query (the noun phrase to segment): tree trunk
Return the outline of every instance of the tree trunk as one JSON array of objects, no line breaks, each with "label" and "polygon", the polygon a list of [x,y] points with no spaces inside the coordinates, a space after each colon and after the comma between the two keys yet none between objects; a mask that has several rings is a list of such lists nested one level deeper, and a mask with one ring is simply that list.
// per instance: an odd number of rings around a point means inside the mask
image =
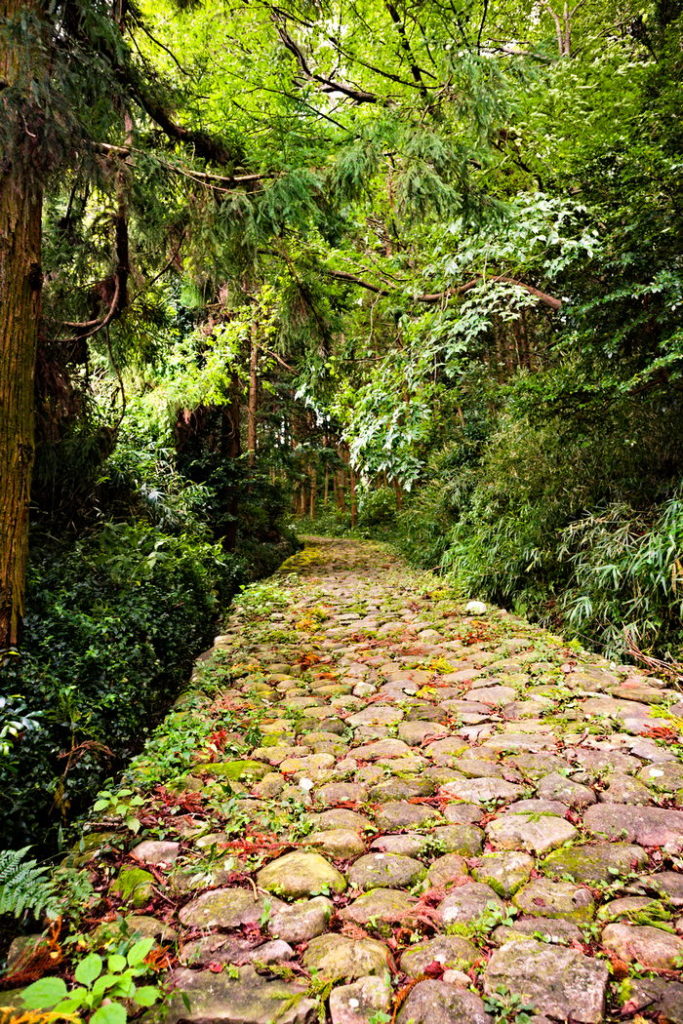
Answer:
[{"label": "tree trunk", "polygon": [[352,528],[357,525],[358,517],[358,512],[356,486],[356,474],[353,468],[349,467],[350,502],[351,524]]},{"label": "tree trunk", "polygon": [[309,515],[311,519],[314,519],[316,514],[317,494],[318,483],[317,476],[317,466],[314,462],[309,468],[310,491],[309,494]]},{"label": "tree trunk", "polygon": [[[222,441],[221,448],[227,460],[234,460],[239,459],[241,452],[241,441],[240,426],[241,416],[240,387],[239,380],[235,376],[230,389],[230,401],[222,407]],[[234,551],[236,546],[239,522],[240,500],[239,487],[229,489],[227,496],[227,523],[223,539],[223,544],[227,551]]]},{"label": "tree trunk", "polygon": [[247,415],[247,441],[248,463],[250,467],[254,467],[256,459],[256,440],[258,397],[258,358],[259,354],[258,339],[258,326],[255,319],[251,326],[249,374],[249,385]]},{"label": "tree trunk", "polygon": [[[34,453],[34,378],[41,296],[41,227],[42,193],[27,160],[27,128],[19,117],[14,126],[14,142],[17,151],[0,163],[0,652],[18,643],[24,604],[25,577],[28,552],[29,505]],[[0,36],[0,81],[13,85],[20,79],[27,54],[14,45],[11,30],[4,38]],[[0,0],[0,22],[17,22],[32,5],[18,0]],[[7,111],[0,102],[0,116],[7,117]]]},{"label": "tree trunk", "polygon": [[344,468],[338,468],[335,473],[334,483],[335,499],[337,508],[341,511],[344,511],[346,507],[345,482],[345,472]]}]

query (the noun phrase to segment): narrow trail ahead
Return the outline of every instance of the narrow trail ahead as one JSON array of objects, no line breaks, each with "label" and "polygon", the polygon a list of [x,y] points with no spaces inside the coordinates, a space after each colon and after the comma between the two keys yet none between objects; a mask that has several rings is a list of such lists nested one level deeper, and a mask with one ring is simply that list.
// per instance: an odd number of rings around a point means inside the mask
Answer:
[{"label": "narrow trail ahead", "polygon": [[358,542],[314,540],[273,580],[252,589],[196,672],[196,685],[133,768],[132,778],[150,794],[141,819],[148,838],[125,860],[112,890],[131,898],[142,912],[129,920],[136,930],[178,939],[179,961],[172,980],[189,997],[189,1009],[175,996],[169,1021],[300,1024],[326,1017],[339,1024],[475,1024],[490,1022],[640,1020],[683,1022],[683,809],[680,694],[628,667],[617,668],[497,609],[469,615],[435,576],[409,570],[382,547]]}]

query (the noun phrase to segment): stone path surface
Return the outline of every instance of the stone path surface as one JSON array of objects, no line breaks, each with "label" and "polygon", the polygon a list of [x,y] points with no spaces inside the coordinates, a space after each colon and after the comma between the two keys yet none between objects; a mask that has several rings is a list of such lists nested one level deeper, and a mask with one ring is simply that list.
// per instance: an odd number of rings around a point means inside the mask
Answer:
[{"label": "stone path surface", "polygon": [[[133,931],[158,936],[168,953],[172,984],[186,994],[173,997],[169,1020],[229,1024],[387,1024],[534,1024],[629,1020],[683,1022],[683,705],[679,692],[629,666],[617,667],[503,611],[461,601],[433,575],[410,571],[385,548],[370,543],[313,539],[274,579],[250,588],[195,673],[194,690],[184,697],[131,771],[132,785],[146,794],[139,834],[111,886]],[[81,856],[106,858],[107,836],[99,825]]]}]

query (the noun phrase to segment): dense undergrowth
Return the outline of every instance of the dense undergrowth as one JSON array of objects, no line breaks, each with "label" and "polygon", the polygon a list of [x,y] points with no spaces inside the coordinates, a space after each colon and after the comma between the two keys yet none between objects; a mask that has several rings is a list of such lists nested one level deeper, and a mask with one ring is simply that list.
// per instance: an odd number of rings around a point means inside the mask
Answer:
[{"label": "dense undergrowth", "polygon": [[121,768],[139,748],[186,681],[193,659],[211,643],[219,616],[242,585],[271,572],[294,549],[294,535],[282,533],[277,522],[284,506],[280,490],[256,475],[249,478],[242,462],[232,467],[232,488],[243,492],[232,551],[222,541],[227,493],[216,481],[199,486],[178,472],[167,450],[148,450],[144,461],[124,438],[114,459],[103,467],[96,492],[108,501],[107,510],[57,539],[45,533],[37,535],[32,552],[28,581],[24,644],[3,668],[0,722],[4,754],[0,760],[0,803],[6,847],[34,843],[45,853],[59,843],[62,831],[84,810],[105,779]]}]

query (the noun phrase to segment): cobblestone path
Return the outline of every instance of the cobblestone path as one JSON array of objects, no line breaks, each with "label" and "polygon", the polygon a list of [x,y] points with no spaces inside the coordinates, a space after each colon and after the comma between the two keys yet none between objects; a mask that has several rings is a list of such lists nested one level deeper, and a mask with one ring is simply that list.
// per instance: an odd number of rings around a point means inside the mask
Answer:
[{"label": "cobblestone path", "polygon": [[383,547],[359,542],[314,540],[273,579],[252,588],[229,617],[224,634],[196,669],[195,684],[130,771],[133,784],[147,794],[141,831],[114,882],[133,930],[160,936],[172,958],[172,981],[186,996],[174,996],[169,1020],[231,1024],[288,1024],[330,1020],[335,1024],[468,1024],[622,1020],[683,1022],[683,758],[681,693],[631,667],[615,666],[509,614],[459,601],[434,575],[410,571]]}]

